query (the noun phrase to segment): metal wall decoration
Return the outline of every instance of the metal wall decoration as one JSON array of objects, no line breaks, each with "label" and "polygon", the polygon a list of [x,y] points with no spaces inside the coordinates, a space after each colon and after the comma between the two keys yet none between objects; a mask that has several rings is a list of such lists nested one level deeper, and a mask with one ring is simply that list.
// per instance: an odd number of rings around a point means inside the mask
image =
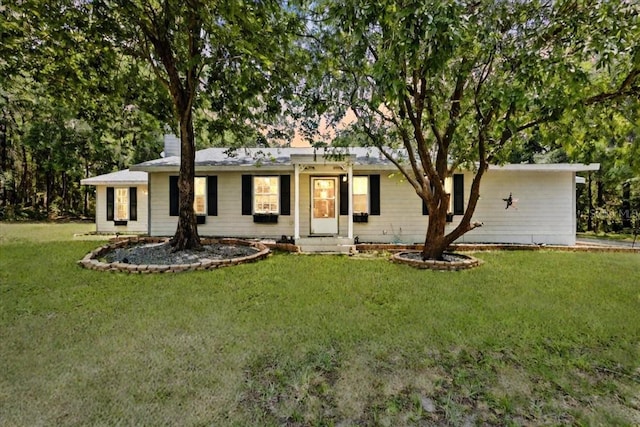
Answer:
[{"label": "metal wall decoration", "polygon": [[512,207],[517,210],[517,207],[514,205],[517,203],[518,199],[514,199],[512,196],[512,195],[511,191],[508,198],[503,198],[502,200],[506,202],[506,205],[505,210],[510,208],[508,207]]}]

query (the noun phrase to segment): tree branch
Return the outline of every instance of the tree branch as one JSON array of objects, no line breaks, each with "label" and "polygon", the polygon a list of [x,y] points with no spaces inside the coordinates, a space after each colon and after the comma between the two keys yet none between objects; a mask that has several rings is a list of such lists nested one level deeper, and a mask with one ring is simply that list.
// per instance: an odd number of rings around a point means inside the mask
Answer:
[{"label": "tree branch", "polygon": [[612,92],[604,92],[588,98],[583,101],[583,104],[587,106],[602,103],[608,101],[635,95],[640,97],[640,86],[634,84],[640,75],[640,69],[634,68],[629,73],[617,89]]}]

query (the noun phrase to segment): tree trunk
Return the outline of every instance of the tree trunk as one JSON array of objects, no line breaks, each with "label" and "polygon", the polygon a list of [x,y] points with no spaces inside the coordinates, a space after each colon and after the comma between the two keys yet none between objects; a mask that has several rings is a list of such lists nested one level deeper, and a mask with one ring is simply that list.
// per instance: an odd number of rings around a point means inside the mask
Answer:
[{"label": "tree trunk", "polygon": [[[88,186],[85,185],[83,191],[84,195],[83,202],[83,214],[85,217],[88,216],[88,197],[89,193]],[[85,178],[89,178],[89,164],[85,157]]]},{"label": "tree trunk", "polygon": [[422,255],[422,260],[442,260],[444,252],[448,246],[448,243],[445,239],[446,211],[443,213],[437,210],[433,213],[429,212],[429,222]]},{"label": "tree trunk", "polygon": [[70,204],[69,204],[67,199],[68,195],[67,176],[66,172],[62,170],[61,175],[62,186],[61,193],[61,199],[62,205],[61,210],[63,211],[67,211]]},{"label": "tree trunk", "polygon": [[[4,171],[8,171],[8,144],[7,127],[5,123],[5,119],[4,116],[0,122],[0,170]],[[7,198],[8,187],[5,185],[2,190],[2,205],[7,207]],[[14,181],[16,177],[12,177]]]},{"label": "tree trunk", "polygon": [[178,251],[188,249],[200,249],[201,245],[197,227],[197,221],[193,205],[194,201],[195,154],[195,141],[191,111],[187,111],[181,114],[180,121],[181,153],[180,170],[178,181],[179,195],[179,218],[176,232],[171,241],[174,251]]},{"label": "tree trunk", "polygon": [[428,227],[422,254],[422,260],[443,260],[443,254],[450,242],[445,234],[446,216],[448,210],[450,195],[446,193],[434,190],[434,199],[433,203],[428,204],[429,212],[429,218]]},{"label": "tree trunk", "polygon": [[623,182],[622,212],[622,224],[623,228],[632,228],[631,213],[631,200],[630,202],[631,196],[631,185],[630,181]]},{"label": "tree trunk", "polygon": [[45,186],[46,190],[45,195],[45,209],[47,217],[50,218],[51,216],[51,202],[53,197],[54,179],[53,175],[53,171],[48,168],[45,174]]},{"label": "tree trunk", "polygon": [[20,199],[20,203],[25,204],[28,197],[30,197],[30,193],[28,190],[28,163],[26,147],[23,145],[21,150],[22,158],[22,173],[20,189],[21,194]]}]

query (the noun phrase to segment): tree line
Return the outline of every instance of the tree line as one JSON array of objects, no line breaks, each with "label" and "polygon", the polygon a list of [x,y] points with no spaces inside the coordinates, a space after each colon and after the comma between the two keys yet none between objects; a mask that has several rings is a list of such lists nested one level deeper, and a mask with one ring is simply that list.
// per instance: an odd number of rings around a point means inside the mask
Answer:
[{"label": "tree line", "polygon": [[[579,198],[586,228],[629,226],[633,212],[637,217],[640,156],[638,145],[640,80],[640,6],[632,2],[588,1],[530,2],[492,1],[306,1],[111,0],[31,0],[0,6],[2,44],[0,48],[0,115],[1,218],[89,214],[88,190],[79,188],[80,178],[121,169],[159,155],[162,134],[171,129],[180,136],[182,157],[179,177],[180,219],[173,241],[176,250],[200,246],[193,207],[194,153],[205,144],[244,145],[285,142],[296,124],[312,144],[327,144],[318,134],[321,120],[334,126],[350,111],[358,120],[347,128],[335,127],[335,144],[376,146],[395,164],[430,210],[423,257],[439,258],[447,244],[479,225],[472,220],[484,173],[491,163],[547,161],[601,162],[602,170],[590,176]],[[463,221],[448,234],[444,228],[449,198],[443,181],[462,165],[476,170]],[[623,214],[606,219],[601,211],[614,208]],[[407,154],[403,162],[396,159],[397,149]]]}]

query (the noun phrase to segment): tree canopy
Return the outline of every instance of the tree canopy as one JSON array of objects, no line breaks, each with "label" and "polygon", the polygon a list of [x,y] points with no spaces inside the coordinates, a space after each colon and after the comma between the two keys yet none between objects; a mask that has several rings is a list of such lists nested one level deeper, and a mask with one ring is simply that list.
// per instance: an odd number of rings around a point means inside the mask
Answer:
[{"label": "tree canopy", "polygon": [[[324,113],[339,115],[351,109],[357,118],[354,126],[367,136],[367,144],[378,147],[399,169],[428,207],[430,215],[423,258],[439,258],[450,243],[481,224],[471,221],[480,194],[480,182],[489,165],[506,161],[506,154],[513,145],[549,124],[558,122],[566,112],[583,119],[593,105],[613,105],[630,99],[636,102],[639,94],[640,50],[637,41],[640,37],[639,6],[633,2],[577,1],[544,2],[406,1],[387,0],[373,3],[365,1],[327,1],[314,3],[313,14],[316,62],[324,65],[309,90]],[[450,198],[444,187],[444,180],[462,165],[475,170],[471,191],[463,218],[453,230],[445,234],[445,220]]]},{"label": "tree canopy", "polygon": [[171,98],[175,120],[178,125],[181,142],[181,161],[178,181],[179,195],[179,223],[172,242],[176,250],[200,247],[194,210],[195,138],[193,123],[194,109],[201,100],[200,94],[206,94],[210,128],[220,133],[231,128],[243,128],[244,121],[249,118],[254,120],[263,113],[276,113],[280,111],[279,89],[288,82],[289,65],[297,63],[286,56],[291,52],[292,32],[298,21],[279,2],[264,2],[248,3],[237,0],[214,2],[199,0],[130,1],[118,0],[99,0],[90,4],[101,25],[101,30],[112,42],[112,48],[120,53],[145,60],[153,71],[157,80],[165,87]]},{"label": "tree canopy", "polygon": [[[309,135],[316,131],[319,116],[336,125],[348,111],[358,118],[349,128],[338,130],[334,143],[376,145],[398,168],[427,206],[430,214],[423,257],[438,258],[448,244],[479,225],[473,219],[483,175],[490,165],[509,161],[533,161],[540,152],[557,152],[571,160],[588,162],[611,159],[609,173],[626,182],[638,176],[638,98],[640,94],[640,7],[635,2],[591,1],[407,1],[323,0],[315,2],[263,2],[188,0],[97,0],[89,2],[70,0],[28,0],[0,6],[2,44],[0,48],[0,157],[3,187],[2,206],[36,203],[27,194],[45,193],[47,210],[55,197],[70,206],[81,176],[121,168],[157,155],[160,132],[167,125],[180,133],[182,153],[180,172],[180,218],[174,241],[176,249],[199,246],[193,203],[194,159],[197,133],[228,142],[235,133],[237,144],[265,143],[266,126],[255,132],[265,121],[291,114]],[[445,219],[451,201],[443,182],[457,169],[464,167],[475,172],[463,219],[446,234]],[[303,113],[297,106],[304,102],[308,109]]]}]

